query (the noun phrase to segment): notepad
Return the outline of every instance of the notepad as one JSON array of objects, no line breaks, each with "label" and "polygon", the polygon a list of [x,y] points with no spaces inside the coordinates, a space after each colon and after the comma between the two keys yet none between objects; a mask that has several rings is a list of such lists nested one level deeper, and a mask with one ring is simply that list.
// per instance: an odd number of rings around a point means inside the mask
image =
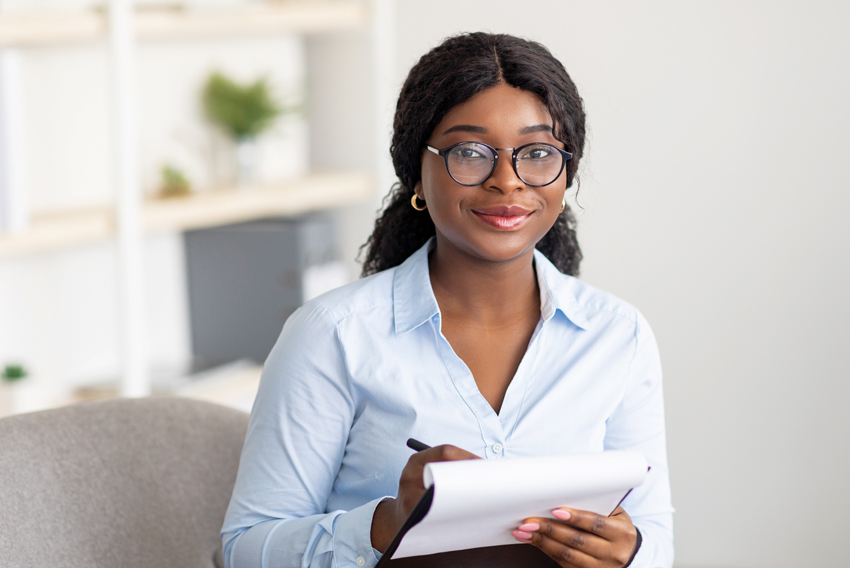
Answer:
[{"label": "notepad", "polygon": [[486,460],[471,460],[428,463],[423,471],[426,493],[386,551],[382,563],[387,565],[388,557],[396,559],[478,548],[518,544],[511,533],[524,519],[532,516],[551,517],[552,509],[563,506],[609,516],[631,489],[643,482],[647,472],[647,464],[642,453],[629,451],[613,451],[593,454]]}]

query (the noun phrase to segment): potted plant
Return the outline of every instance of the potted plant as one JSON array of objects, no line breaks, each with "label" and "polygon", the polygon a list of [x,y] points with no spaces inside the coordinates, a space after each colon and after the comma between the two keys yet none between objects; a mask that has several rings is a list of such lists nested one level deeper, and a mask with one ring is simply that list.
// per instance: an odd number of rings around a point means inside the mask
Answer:
[{"label": "potted plant", "polygon": [[18,384],[29,375],[24,366],[19,364],[6,364],[0,373],[0,417],[8,415],[14,414],[20,411],[20,405],[16,399],[17,397]]},{"label": "potted plant", "polygon": [[255,178],[258,164],[256,141],[257,137],[272,127],[276,119],[286,113],[295,112],[295,108],[285,107],[274,99],[267,76],[250,83],[241,84],[219,72],[213,72],[207,81],[203,91],[203,103],[205,114],[210,121],[223,129],[235,143],[238,178],[241,185],[250,182]]},{"label": "potted plant", "polygon": [[161,171],[160,196],[164,198],[179,197],[184,197],[191,194],[191,185],[184,173],[179,169],[171,165],[167,164],[162,167]]}]

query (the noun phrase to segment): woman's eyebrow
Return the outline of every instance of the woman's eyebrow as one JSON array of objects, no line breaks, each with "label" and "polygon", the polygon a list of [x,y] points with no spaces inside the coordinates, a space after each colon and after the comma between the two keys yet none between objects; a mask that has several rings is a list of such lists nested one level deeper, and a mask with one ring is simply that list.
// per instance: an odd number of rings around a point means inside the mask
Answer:
[{"label": "woman's eyebrow", "polygon": [[[488,129],[484,127],[464,124],[460,124],[451,127],[444,131],[443,135],[453,132],[468,132],[480,134],[484,134],[488,133]],[[520,129],[519,134],[522,135],[538,132],[546,132],[553,133],[553,129],[550,125],[542,124],[529,126]]]},{"label": "woman's eyebrow", "polygon": [[487,128],[479,126],[462,124],[451,127],[443,132],[444,135],[453,132],[470,132],[474,133],[485,134],[488,132]]},{"label": "woman's eyebrow", "polygon": [[541,124],[539,125],[529,126],[521,129],[519,133],[522,135],[531,133],[540,132],[546,132],[553,133],[553,129],[550,125]]}]

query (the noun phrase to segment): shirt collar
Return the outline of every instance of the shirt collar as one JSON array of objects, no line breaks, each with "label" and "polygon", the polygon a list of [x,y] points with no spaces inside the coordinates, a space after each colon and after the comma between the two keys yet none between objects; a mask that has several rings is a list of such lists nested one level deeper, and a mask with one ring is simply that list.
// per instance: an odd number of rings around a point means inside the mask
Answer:
[{"label": "shirt collar", "polygon": [[[434,317],[440,311],[431,286],[428,259],[428,255],[435,242],[433,237],[396,268],[393,283],[393,302],[396,333],[400,335],[414,329]],[[588,329],[588,321],[583,309],[578,303],[571,285],[572,279],[563,275],[540,251],[534,250],[534,262],[540,291],[541,315],[545,321],[549,321],[559,309],[572,323],[583,329]]]},{"label": "shirt collar", "polygon": [[585,308],[578,303],[573,287],[575,279],[560,272],[543,253],[535,248],[534,253],[534,260],[540,292],[541,312],[544,321],[550,320],[554,315],[556,311],[560,311],[575,325],[585,330],[590,327]]},{"label": "shirt collar", "polygon": [[432,237],[421,247],[404,261],[395,271],[393,285],[393,302],[396,334],[400,335],[414,329],[439,313],[439,308],[431,285],[429,272],[428,253],[433,248],[434,238]]}]

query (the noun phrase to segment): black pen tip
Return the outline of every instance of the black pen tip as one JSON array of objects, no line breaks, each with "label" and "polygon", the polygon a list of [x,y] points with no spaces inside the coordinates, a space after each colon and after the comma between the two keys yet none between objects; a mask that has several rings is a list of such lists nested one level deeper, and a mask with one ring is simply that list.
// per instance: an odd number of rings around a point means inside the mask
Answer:
[{"label": "black pen tip", "polygon": [[413,438],[408,438],[406,445],[410,448],[417,452],[429,449],[431,447]]}]

